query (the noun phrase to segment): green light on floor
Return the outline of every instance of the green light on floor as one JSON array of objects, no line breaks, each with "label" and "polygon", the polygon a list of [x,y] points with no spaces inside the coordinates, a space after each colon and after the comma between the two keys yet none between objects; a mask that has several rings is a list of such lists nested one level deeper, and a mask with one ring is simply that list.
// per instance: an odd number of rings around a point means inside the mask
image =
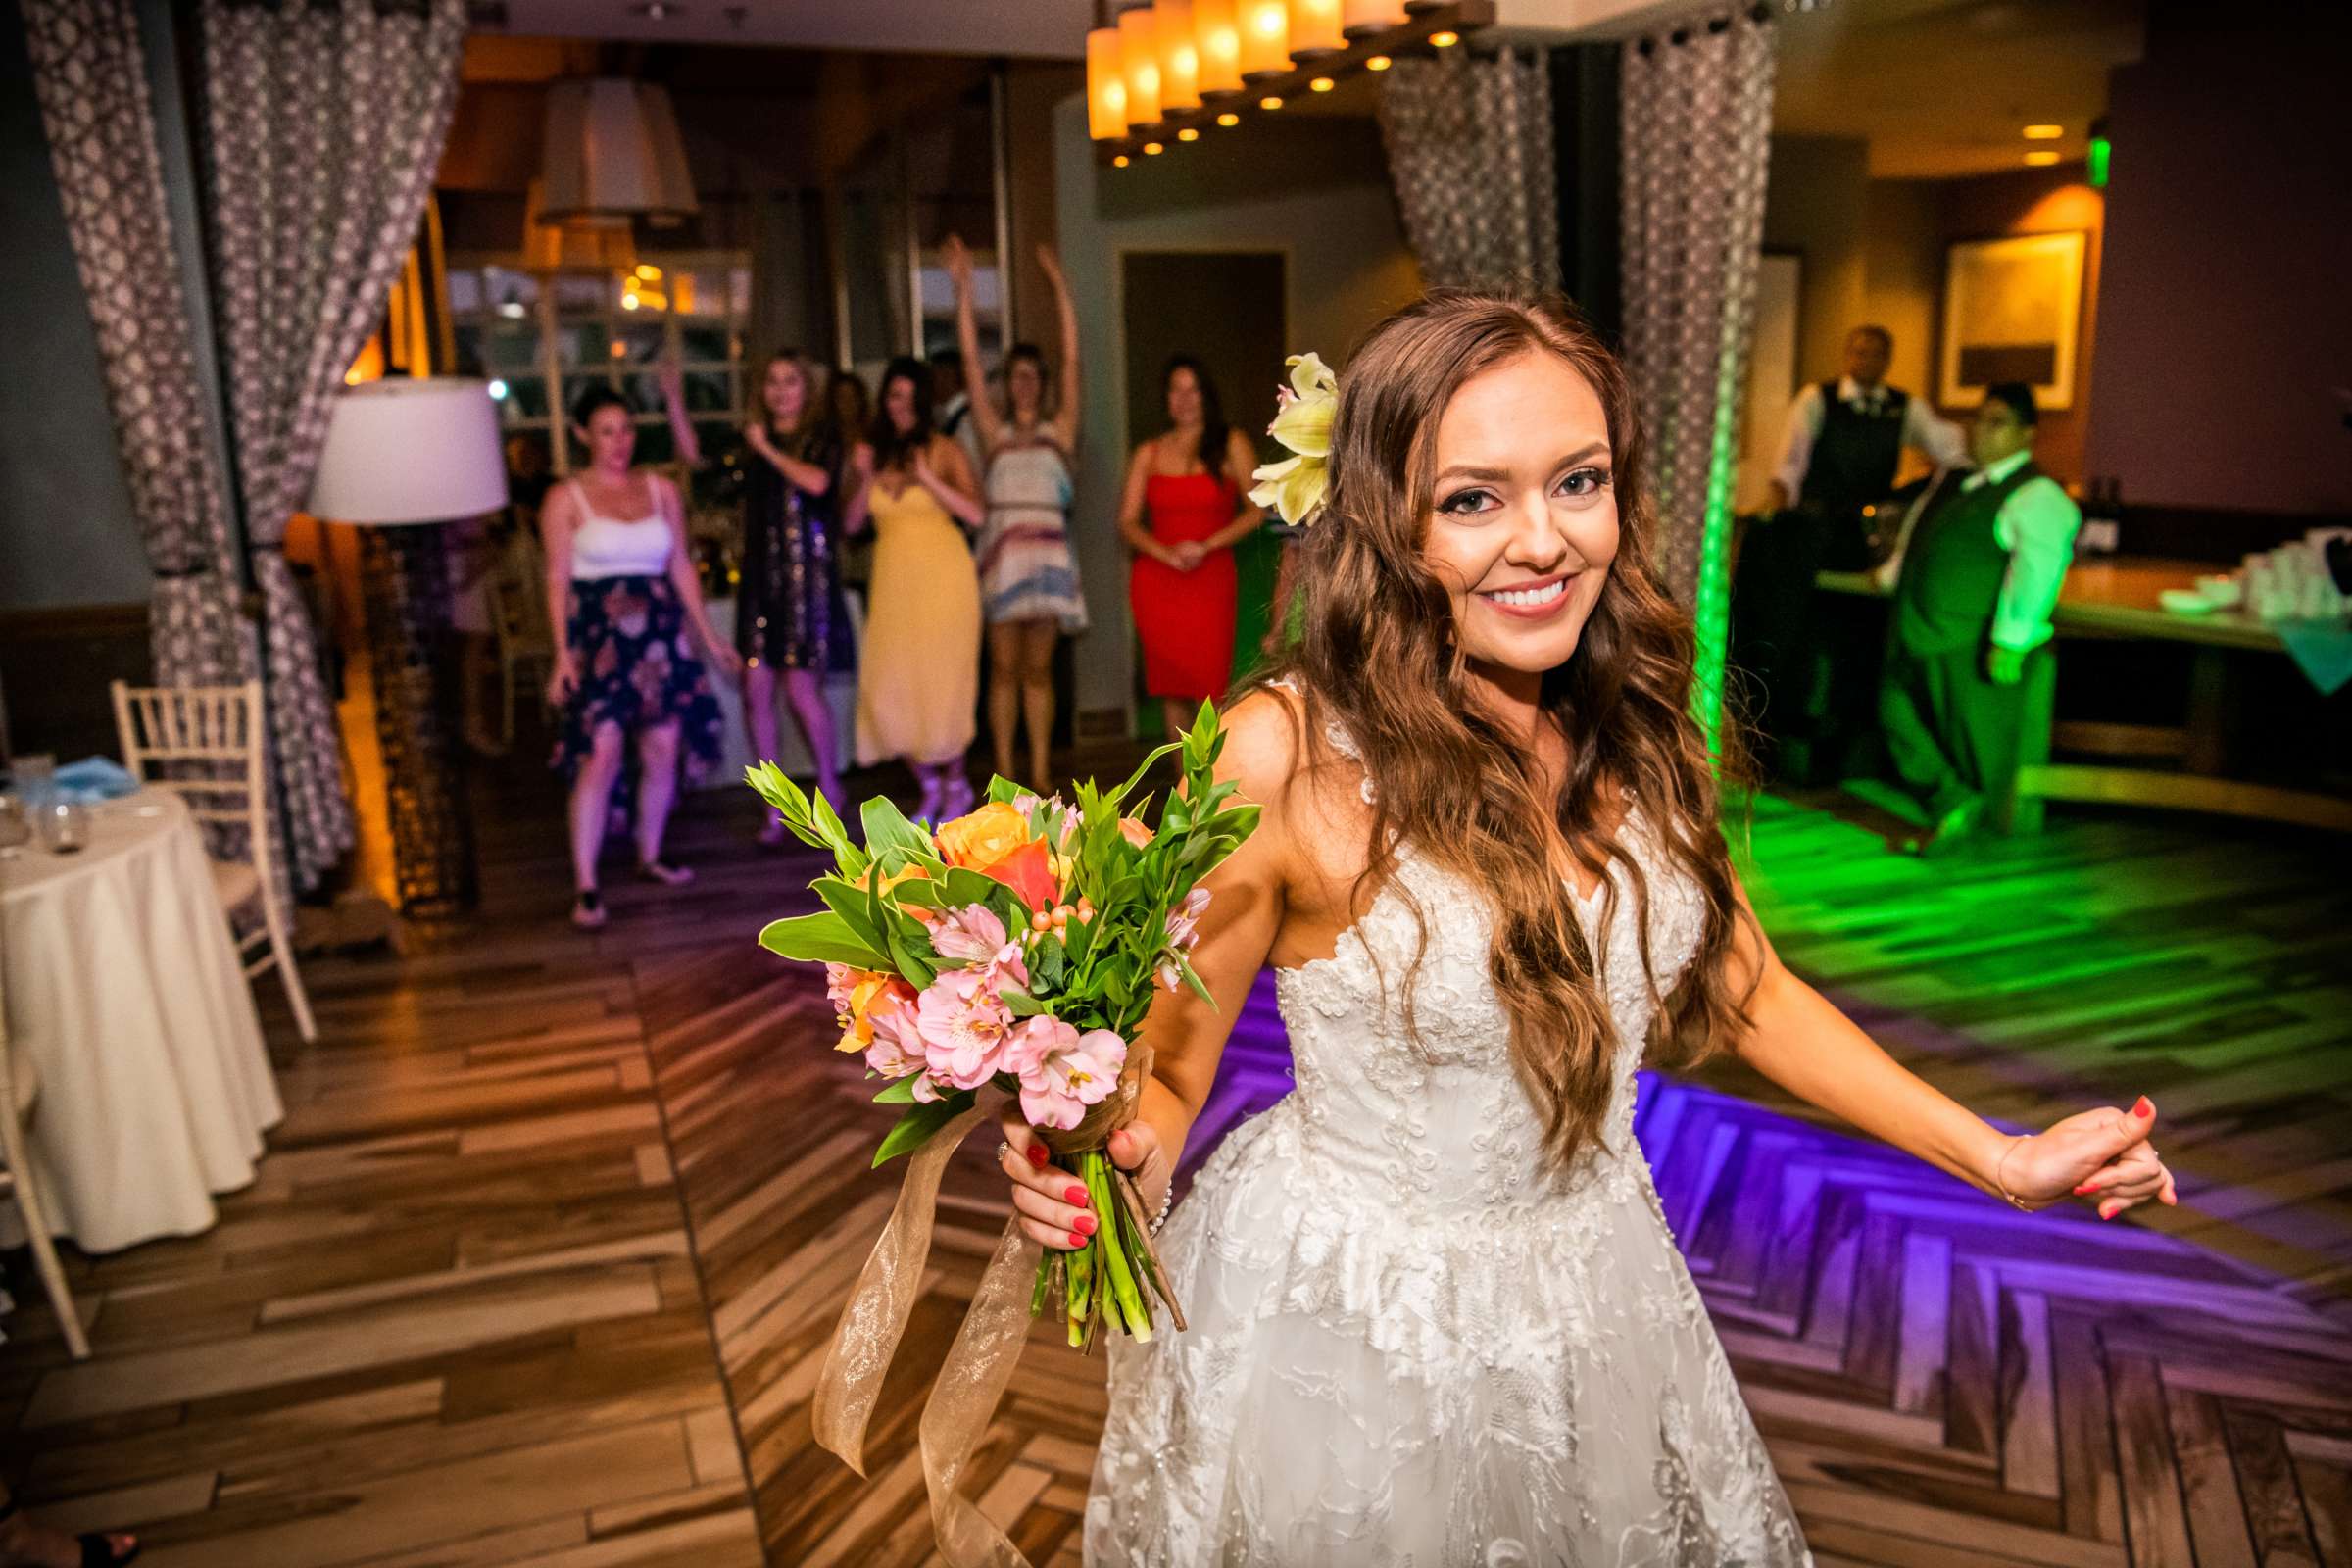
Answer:
[{"label": "green light on floor", "polygon": [[2095,135],[2087,142],[2086,163],[2088,183],[2095,189],[2106,189],[2109,179],[2111,144],[2108,138],[2102,135]]}]

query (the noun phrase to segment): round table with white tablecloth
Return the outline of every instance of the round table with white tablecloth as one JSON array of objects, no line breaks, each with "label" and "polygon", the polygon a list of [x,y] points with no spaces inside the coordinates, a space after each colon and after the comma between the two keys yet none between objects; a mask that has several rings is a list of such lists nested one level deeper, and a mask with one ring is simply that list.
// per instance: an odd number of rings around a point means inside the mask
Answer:
[{"label": "round table with white tablecloth", "polygon": [[214,1195],[246,1187],[282,1109],[249,988],[216,894],[213,871],[186,805],[169,790],[149,788],[94,808],[88,848],[60,857],[31,845],[0,854],[0,952],[9,1032],[40,1083],[28,1139],[54,1228],[89,1251],[111,1251],[151,1238],[196,1234],[215,1223]]}]

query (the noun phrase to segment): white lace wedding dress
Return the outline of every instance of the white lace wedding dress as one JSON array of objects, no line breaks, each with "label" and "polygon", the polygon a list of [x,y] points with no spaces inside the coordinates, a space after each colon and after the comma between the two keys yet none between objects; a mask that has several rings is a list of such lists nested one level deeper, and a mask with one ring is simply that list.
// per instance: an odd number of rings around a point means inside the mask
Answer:
[{"label": "white lace wedding dress", "polygon": [[[1279,973],[1280,1004],[1295,1058],[1296,1091],[1229,1135],[1172,1216],[1159,1244],[1192,1326],[1143,1347],[1112,1336],[1110,1410],[1087,1507],[1087,1568],[1744,1568],[1810,1564],[1809,1553],[1663,1214],[1632,1127],[1636,1067],[1650,1019],[1630,879],[1617,873],[1618,905],[1604,937],[1601,892],[1584,906],[1620,1043],[1603,1140],[1561,1174],[1539,1173],[1540,1120],[1507,1058],[1506,1018],[1488,974],[1488,913],[1474,891],[1408,854],[1397,877],[1418,899],[1430,931],[1417,996],[1420,1044],[1407,1037],[1395,995],[1417,948],[1413,916],[1393,885],[1326,959]],[[1652,893],[1650,947],[1665,990],[1694,952],[1702,915],[1693,887],[1632,834]]]}]

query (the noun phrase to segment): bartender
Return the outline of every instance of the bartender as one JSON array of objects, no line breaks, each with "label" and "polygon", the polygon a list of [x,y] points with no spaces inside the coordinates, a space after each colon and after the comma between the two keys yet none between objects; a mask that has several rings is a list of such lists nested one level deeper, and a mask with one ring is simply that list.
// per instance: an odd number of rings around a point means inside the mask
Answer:
[{"label": "bartender", "polygon": [[1885,383],[1894,342],[1885,326],[1861,325],[1847,334],[1839,379],[1806,386],[1791,403],[1770,490],[1772,512],[1743,541],[1734,599],[1735,661],[1758,679],[1765,702],[1756,721],[1769,739],[1774,771],[1788,783],[1815,783],[1835,779],[1847,720],[1866,720],[1869,705],[1867,676],[1858,688],[1839,673],[1872,663],[1863,646],[1827,648],[1813,600],[1815,574],[1821,569],[1859,570],[1869,565],[1865,512],[1890,495],[1905,448],[1921,453],[1938,470],[1966,463],[1968,447],[1959,427],[1937,416],[1925,401]]},{"label": "bartender", "polygon": [[1900,780],[1927,808],[1932,826],[1911,848],[1924,855],[1943,855],[1978,829],[1991,795],[2007,787],[2016,771],[2030,662],[2047,660],[2052,619],[2082,519],[2077,504],[2033,462],[2038,411],[2030,386],[2014,382],[1991,385],[1968,434],[1975,471],[1942,476],[1925,497],[1902,540],[1879,708],[1884,736]]}]

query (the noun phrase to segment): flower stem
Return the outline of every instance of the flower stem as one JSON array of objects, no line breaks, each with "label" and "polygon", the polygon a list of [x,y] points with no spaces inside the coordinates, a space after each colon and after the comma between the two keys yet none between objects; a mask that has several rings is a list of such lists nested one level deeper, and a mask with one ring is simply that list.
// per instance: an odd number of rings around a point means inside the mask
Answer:
[{"label": "flower stem", "polygon": [[1094,1209],[1104,1221],[1096,1239],[1108,1273],[1110,1301],[1137,1343],[1150,1343],[1152,1336],[1150,1310],[1139,1292],[1121,1239],[1122,1227],[1118,1224],[1119,1210],[1111,1190],[1110,1163],[1107,1156],[1099,1152],[1087,1153],[1082,1162]]}]

